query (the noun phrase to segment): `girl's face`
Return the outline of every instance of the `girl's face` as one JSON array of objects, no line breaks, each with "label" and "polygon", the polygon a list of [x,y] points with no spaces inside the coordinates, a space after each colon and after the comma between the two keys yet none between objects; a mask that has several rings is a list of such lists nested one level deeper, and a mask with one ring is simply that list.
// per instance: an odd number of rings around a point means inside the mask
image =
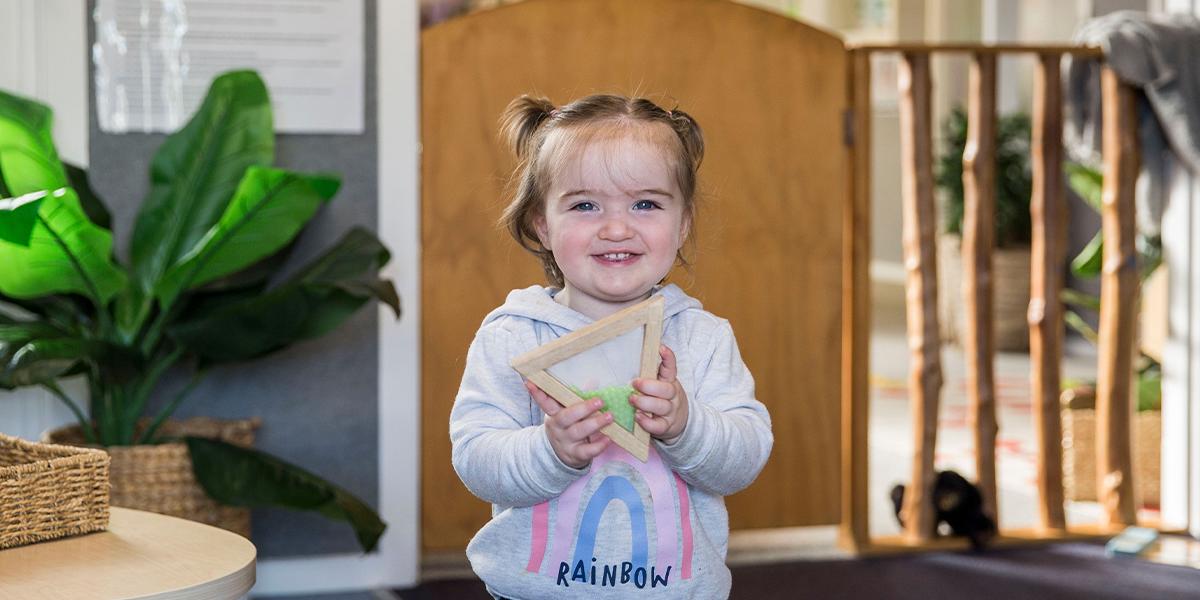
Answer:
[{"label": "girl's face", "polygon": [[544,215],[534,219],[541,244],[551,251],[563,277],[567,305],[595,320],[648,297],[650,291],[669,271],[688,232],[683,200],[662,144],[643,127],[584,142],[555,172],[547,194]]}]

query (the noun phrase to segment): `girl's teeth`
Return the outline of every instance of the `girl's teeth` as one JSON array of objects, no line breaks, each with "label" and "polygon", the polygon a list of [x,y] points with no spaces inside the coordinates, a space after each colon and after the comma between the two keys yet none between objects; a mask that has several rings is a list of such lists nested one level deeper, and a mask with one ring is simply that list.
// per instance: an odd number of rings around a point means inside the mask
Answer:
[{"label": "girl's teeth", "polygon": [[604,258],[611,260],[623,260],[629,258],[630,254],[628,253],[612,253],[608,254],[603,254]]}]

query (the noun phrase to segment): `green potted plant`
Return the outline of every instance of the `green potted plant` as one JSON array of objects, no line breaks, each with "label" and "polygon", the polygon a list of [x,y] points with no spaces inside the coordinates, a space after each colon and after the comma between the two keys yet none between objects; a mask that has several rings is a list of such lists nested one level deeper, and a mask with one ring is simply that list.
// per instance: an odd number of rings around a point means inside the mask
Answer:
[{"label": "green potted plant", "polygon": [[[1161,439],[1161,365],[1138,346],[1135,353],[1135,385],[1132,393],[1136,411],[1132,425],[1134,436],[1134,481],[1138,489],[1137,496],[1141,504],[1158,504],[1159,498]],[[1064,380],[1061,399],[1064,439],[1064,486],[1068,500],[1096,500],[1095,461],[1095,381]],[[1077,289],[1065,288],[1060,299],[1069,307],[1063,312],[1066,325],[1097,346],[1100,337],[1079,311],[1083,310],[1099,312],[1101,304],[1100,297]],[[1069,186],[1094,211],[1101,213],[1103,176],[1096,168],[1069,162],[1065,167]],[[1079,279],[1094,279],[1100,276],[1103,260],[1103,231],[1099,230],[1071,263],[1071,271]],[[1139,278],[1144,283],[1162,263],[1162,238],[1139,233],[1136,238]]]},{"label": "green potted plant", "polygon": [[[995,157],[995,250],[993,256],[993,275],[995,346],[997,350],[1022,351],[1028,349],[1028,328],[1026,316],[1029,299],[1030,279],[1029,275],[1031,230],[1030,201],[1032,178],[1030,167],[1030,120],[1024,113],[1014,113],[997,119]],[[960,108],[955,108],[942,124],[943,148],[937,159],[935,182],[944,195],[944,234],[939,238],[938,263],[941,281],[939,292],[939,312],[942,338],[948,341],[959,341],[963,325],[961,237],[964,211],[963,160],[968,128],[967,114]]]},{"label": "green potted plant", "polygon": [[[333,246],[290,277],[268,284],[306,223],[333,197],[341,183],[336,175],[300,173],[274,168],[274,123],[266,86],[255,72],[234,71],[215,78],[202,105],[184,127],[166,138],[152,161],[150,189],[135,220],[127,263],[114,257],[109,212],[88,185],[85,172],[60,162],[51,139],[51,110],[36,102],[0,92],[0,387],[42,386],[70,407],[78,421],[74,429],[77,442],[106,447],[114,457],[114,505],[117,497],[117,471],[138,469],[137,465],[117,465],[117,456],[148,450],[181,455],[205,495],[223,505],[242,507],[278,506],[311,511],[350,523],[364,551],[372,550],[386,526],[373,509],[341,488],[280,459],[246,447],[247,427],[223,437],[214,429],[195,436],[169,419],[199,378],[218,363],[250,360],[331,331],[366,303],[378,299],[400,312],[392,282],[376,277],[390,255],[372,232],[352,228]],[[167,399],[159,382],[169,370],[191,371],[190,383]],[[87,379],[88,398],[69,398],[56,381],[75,374]]]}]

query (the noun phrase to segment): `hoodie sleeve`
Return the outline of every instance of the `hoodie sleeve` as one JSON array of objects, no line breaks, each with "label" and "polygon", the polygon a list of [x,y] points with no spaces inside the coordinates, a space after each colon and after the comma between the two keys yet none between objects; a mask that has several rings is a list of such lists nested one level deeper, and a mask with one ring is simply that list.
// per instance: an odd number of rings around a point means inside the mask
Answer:
[{"label": "hoodie sleeve", "polygon": [[466,487],[480,499],[502,506],[530,506],[558,496],[576,479],[587,471],[571,468],[560,461],[550,445],[543,422],[531,422],[541,414],[524,388],[521,376],[509,364],[518,353],[514,350],[514,333],[492,324],[481,329],[469,349],[463,379],[450,416],[450,432],[453,466]]},{"label": "hoodie sleeve", "polygon": [[752,376],[741,358],[732,330],[727,321],[722,321],[713,335],[714,343],[712,350],[697,363],[694,395],[689,396],[688,422],[682,434],[670,444],[658,442],[660,450],[681,478],[694,486],[719,495],[730,495],[750,485],[766,463],[773,445],[773,437],[769,415],[765,406],[755,398],[755,388]]}]

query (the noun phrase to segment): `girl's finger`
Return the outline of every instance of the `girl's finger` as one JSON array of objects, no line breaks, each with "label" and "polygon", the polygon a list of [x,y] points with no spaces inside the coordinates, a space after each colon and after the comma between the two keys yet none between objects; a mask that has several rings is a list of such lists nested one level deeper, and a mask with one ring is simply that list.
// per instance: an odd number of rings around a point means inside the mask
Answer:
[{"label": "girl's finger", "polygon": [[671,410],[672,406],[669,401],[658,397],[634,394],[629,397],[630,403],[636,408],[652,416],[666,416]]},{"label": "girl's finger", "polygon": [[560,405],[551,397],[529,380],[525,380],[524,384],[531,396],[545,414],[552,417],[556,415],[560,410]]},{"label": "girl's finger", "polygon": [[661,435],[666,431],[668,426],[665,419],[640,414],[636,416],[638,424],[648,433],[652,436],[657,436]]},{"label": "girl's finger", "polygon": [[658,375],[660,380],[665,382],[672,383],[676,380],[677,372],[677,365],[675,356],[669,347],[664,344],[660,346],[660,355],[662,359],[659,369]]},{"label": "girl's finger", "polygon": [[669,382],[653,379],[639,379],[633,380],[633,387],[641,394],[669,400],[675,397],[675,386],[673,382]]},{"label": "girl's finger", "polygon": [[585,419],[600,409],[603,405],[603,401],[599,399],[592,399],[561,409],[556,418],[557,422],[565,429]]},{"label": "girl's finger", "polygon": [[597,433],[604,427],[613,422],[613,415],[610,413],[599,413],[591,417],[580,421],[567,428],[567,434],[571,440],[578,441],[582,441]]},{"label": "girl's finger", "polygon": [[600,435],[596,441],[581,444],[577,449],[577,454],[589,461],[600,455],[612,440],[606,436]]}]

